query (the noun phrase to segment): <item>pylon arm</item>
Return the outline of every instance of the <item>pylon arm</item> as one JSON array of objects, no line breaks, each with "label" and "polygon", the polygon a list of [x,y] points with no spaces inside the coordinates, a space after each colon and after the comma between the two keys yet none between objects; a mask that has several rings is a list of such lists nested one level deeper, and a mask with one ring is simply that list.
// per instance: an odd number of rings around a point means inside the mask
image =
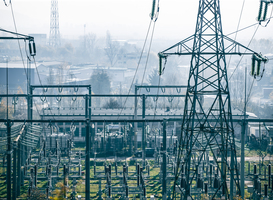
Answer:
[{"label": "pylon arm", "polygon": [[240,55],[238,56],[245,55],[249,55],[258,54],[258,53],[243,45],[230,38],[226,36],[223,36],[223,37],[225,44],[225,54],[228,55]]},{"label": "pylon arm", "polygon": [[[159,59],[159,75],[160,75],[164,72],[163,59],[164,59],[166,64],[167,57],[171,55],[179,55],[177,56],[186,55],[198,55],[196,54],[203,55],[214,55],[217,48],[215,45],[219,40],[223,40],[223,41],[225,45],[224,51],[221,51],[217,53],[220,55],[258,55],[264,63],[267,59],[265,58],[260,54],[241,44],[230,38],[226,36],[223,36],[223,38],[219,37],[211,37],[211,35],[207,34],[208,35],[203,34],[203,37],[204,41],[202,41],[201,48],[197,49],[194,49],[189,46],[193,46],[195,35],[193,35],[183,40],[167,49],[163,51],[158,53]],[[208,39],[206,41],[206,35]],[[210,49],[209,51],[207,50]]]},{"label": "pylon arm", "polygon": [[192,46],[192,42],[194,38],[194,35],[191,36],[183,40],[167,49],[159,53],[159,57],[166,57],[170,55],[192,55],[193,50],[192,49],[190,46]]},{"label": "pylon arm", "polygon": [[[212,51],[207,51],[207,48],[204,49],[200,48],[201,50],[199,53],[197,50],[191,48],[190,45],[192,46],[194,37],[194,35],[192,35],[184,40],[157,54],[162,58],[166,58],[170,55],[184,55],[201,54],[205,55],[205,54],[209,55],[210,54],[214,54],[216,53],[212,50],[215,49],[216,37],[211,38],[211,39],[206,41],[206,46],[208,46],[208,42],[210,44]],[[241,44],[226,36],[222,36],[226,47],[224,53],[219,52],[219,54],[232,55],[247,55],[258,54],[258,53]],[[217,38],[220,39],[222,38]]]},{"label": "pylon arm", "polygon": [[34,41],[34,37],[25,35],[23,34],[15,33],[17,32],[8,31],[4,29],[1,29],[0,27],[0,31],[3,32],[15,35],[18,37],[1,37],[0,39],[18,39],[16,40],[20,39],[32,41]]}]

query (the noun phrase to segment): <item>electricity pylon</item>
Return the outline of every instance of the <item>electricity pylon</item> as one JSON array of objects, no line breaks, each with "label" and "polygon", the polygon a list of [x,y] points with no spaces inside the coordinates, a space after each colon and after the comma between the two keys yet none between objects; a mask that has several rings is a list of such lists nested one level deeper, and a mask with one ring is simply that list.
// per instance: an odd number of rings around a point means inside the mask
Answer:
[{"label": "electricity pylon", "polygon": [[50,23],[50,28],[49,45],[50,45],[54,47],[60,46],[61,42],[60,41],[59,21],[58,1],[59,0],[51,0],[51,6]]},{"label": "electricity pylon", "polygon": [[177,160],[177,164],[173,192],[173,199],[178,198],[180,192],[181,199],[196,199],[201,190],[197,190],[198,186],[193,183],[198,182],[196,178],[202,176],[205,183],[209,180],[203,176],[204,172],[199,175],[199,169],[205,161],[204,157],[207,157],[206,165],[210,165],[213,163],[214,172],[215,184],[209,183],[210,185],[207,191],[211,199],[218,197],[223,197],[233,199],[234,186],[236,186],[236,192],[240,195],[239,175],[237,165],[233,123],[232,122],[232,115],[225,55],[234,55],[251,54],[255,55],[254,66],[256,61],[259,63],[267,61],[265,58],[246,47],[223,35],[221,18],[219,0],[199,0],[199,6],[195,34],[167,49],[159,53],[160,63],[160,74],[161,74],[163,61],[170,55],[191,55],[190,69],[186,94],[185,102]]}]

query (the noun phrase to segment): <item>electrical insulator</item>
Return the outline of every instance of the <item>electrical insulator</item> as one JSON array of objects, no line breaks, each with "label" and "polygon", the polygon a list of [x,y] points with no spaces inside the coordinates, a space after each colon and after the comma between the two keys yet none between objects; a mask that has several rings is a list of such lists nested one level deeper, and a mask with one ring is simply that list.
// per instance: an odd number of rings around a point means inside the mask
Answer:
[{"label": "electrical insulator", "polygon": [[[252,58],[251,71],[251,76],[260,76],[261,74],[261,62],[267,63],[266,62],[269,60],[265,57],[261,57],[263,56],[258,54],[253,54]],[[256,67],[257,65],[257,69]]]},{"label": "electrical insulator", "polygon": [[261,62],[261,61],[262,60],[258,60],[257,63],[257,76],[261,75],[260,74]]},{"label": "electrical insulator", "polygon": [[36,54],[36,47],[34,41],[29,41],[29,51],[31,56],[35,56]]},{"label": "electrical insulator", "polygon": [[252,59],[251,72],[251,76],[254,76],[255,70],[255,57],[253,53]]},{"label": "electrical insulator", "polygon": [[152,21],[154,16],[155,10],[156,0],[153,0],[152,9],[151,15],[151,19]]},{"label": "electrical insulator", "polygon": [[162,57],[159,57],[159,75],[162,75]]},{"label": "electrical insulator", "polygon": [[166,60],[167,56],[166,56],[162,53],[158,53],[159,59],[159,75],[161,76],[164,70],[162,62],[163,62],[163,59],[165,59],[165,64],[166,62]]},{"label": "electrical insulator", "polygon": [[260,3],[258,18],[258,21],[265,21],[266,19],[267,12],[268,8],[269,2],[268,2],[261,0]]}]

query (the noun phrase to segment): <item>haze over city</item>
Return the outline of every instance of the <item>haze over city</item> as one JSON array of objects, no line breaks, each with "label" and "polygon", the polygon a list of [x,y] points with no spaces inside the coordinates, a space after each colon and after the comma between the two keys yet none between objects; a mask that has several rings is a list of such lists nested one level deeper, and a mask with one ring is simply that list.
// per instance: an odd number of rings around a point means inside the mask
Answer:
[{"label": "haze over city", "polygon": [[[142,0],[82,0],[73,1],[71,0],[59,0],[59,15],[60,33],[63,38],[71,38],[75,39],[84,33],[84,25],[86,25],[86,33],[91,32],[104,37],[108,29],[115,39],[133,39],[144,40],[145,35],[148,28],[152,4],[152,1]],[[196,18],[198,9],[199,0],[159,0],[160,9],[154,35],[154,39],[175,40],[181,40],[193,34],[195,29]],[[12,0],[18,31],[25,34],[34,33],[42,33],[49,34],[50,22],[50,0]],[[237,30],[240,15],[242,8],[243,0],[220,0],[221,7],[222,21],[224,33],[228,34]],[[258,14],[259,0],[249,0],[244,3],[239,29],[257,23],[256,19]],[[1,27],[10,30],[14,30],[14,27],[10,7],[6,7],[1,3],[0,7]],[[270,22],[266,29],[260,28],[255,37],[256,39],[263,38],[272,38],[273,26]],[[248,40],[252,37],[256,27],[254,27],[238,33],[238,38]],[[269,6],[268,16],[270,15],[272,6]]]}]

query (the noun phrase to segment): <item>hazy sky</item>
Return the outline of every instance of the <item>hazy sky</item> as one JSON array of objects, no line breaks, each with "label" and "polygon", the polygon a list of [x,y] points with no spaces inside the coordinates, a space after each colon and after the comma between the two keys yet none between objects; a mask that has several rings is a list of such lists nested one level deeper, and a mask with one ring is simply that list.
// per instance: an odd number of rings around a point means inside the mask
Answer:
[{"label": "hazy sky", "polygon": [[[115,39],[144,39],[149,24],[152,0],[59,0],[59,9],[60,31],[62,37],[69,38],[76,38],[84,34],[84,24],[86,24],[86,33],[91,32],[95,33],[100,37],[105,36],[107,30],[109,30]],[[160,0],[160,10],[159,17],[156,23],[156,27],[154,35],[155,39],[173,39],[181,40],[193,34],[195,28],[196,18],[199,0]],[[12,0],[13,4],[18,32],[27,34],[32,33],[44,33],[49,34],[50,24],[50,4],[51,0]],[[223,28],[225,35],[236,30],[243,2],[243,0],[220,0],[221,5]],[[241,21],[240,28],[256,23],[256,19],[258,14],[259,0],[246,0]],[[10,7],[5,7],[3,1],[0,1],[0,16],[1,20],[0,27],[6,29],[14,31],[14,28]],[[273,28],[273,20],[266,28],[260,27],[255,38],[272,38]],[[247,40],[251,38],[255,30],[255,26],[238,34],[238,39],[242,38]],[[269,7],[268,17],[270,17],[272,6]]]}]

